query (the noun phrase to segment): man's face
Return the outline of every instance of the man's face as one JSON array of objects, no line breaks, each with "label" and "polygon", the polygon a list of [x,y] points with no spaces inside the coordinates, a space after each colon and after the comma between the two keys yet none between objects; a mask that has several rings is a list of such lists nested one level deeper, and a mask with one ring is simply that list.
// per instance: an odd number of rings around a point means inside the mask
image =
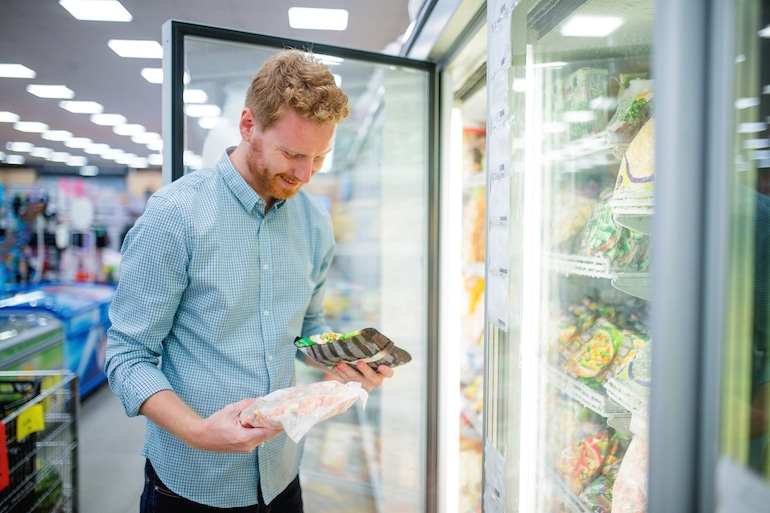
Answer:
[{"label": "man's face", "polygon": [[[292,198],[304,184],[308,183],[311,177],[321,169],[325,157],[331,151],[336,125],[332,124],[320,125],[301,117],[290,109],[273,126],[266,130],[261,130],[248,109],[245,109],[242,116],[242,130],[244,121],[250,122],[252,126],[247,130],[249,146],[247,161],[249,172],[253,178],[255,191],[270,204],[275,200]],[[251,120],[245,119],[251,116]]]}]

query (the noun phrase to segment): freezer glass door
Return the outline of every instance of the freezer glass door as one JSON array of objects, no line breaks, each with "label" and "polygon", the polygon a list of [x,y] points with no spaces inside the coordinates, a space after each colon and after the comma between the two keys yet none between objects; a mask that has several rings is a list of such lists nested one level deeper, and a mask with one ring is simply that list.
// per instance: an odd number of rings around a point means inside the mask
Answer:
[{"label": "freezer glass door", "polygon": [[655,6],[653,0],[587,0],[581,1],[523,0],[519,2],[498,2],[489,10],[490,48],[508,48],[508,53],[490,57],[489,212],[487,271],[488,336],[485,385],[484,510],[534,512],[645,511],[648,446],[648,398],[652,341],[649,322],[650,292],[651,217],[654,207],[654,80],[650,64]]},{"label": "freezer glass door", "polygon": [[770,500],[770,313],[770,143],[767,123],[770,115],[770,69],[767,64],[770,53],[770,10],[767,2],[744,0],[735,2],[735,42],[731,63],[734,67],[732,166],[730,170],[729,223],[730,240],[727,246],[727,273],[726,318],[722,354],[722,406],[718,485],[719,511],[738,513],[766,511]]},{"label": "freezer glass door", "polygon": [[[341,334],[373,326],[411,354],[411,362],[396,369],[395,376],[370,394],[364,409],[358,401],[351,409],[314,427],[306,436],[301,475],[305,507],[307,513],[397,511],[403,513],[425,511],[429,485],[429,392],[431,373],[428,346],[435,295],[429,294],[432,235],[428,227],[435,222],[431,184],[434,109],[432,105],[434,66],[426,62],[170,21],[164,28],[166,88],[164,113],[171,117],[164,126],[166,164],[163,171],[173,179],[215,163],[225,149],[240,142],[238,123],[247,87],[260,65],[280,47],[309,48],[327,63],[350,98],[351,114],[338,128],[332,153],[326,159],[325,166],[306,187],[328,210],[335,226],[336,254],[328,277],[324,308],[330,327]],[[325,375],[297,363],[297,383],[323,380]]]}]

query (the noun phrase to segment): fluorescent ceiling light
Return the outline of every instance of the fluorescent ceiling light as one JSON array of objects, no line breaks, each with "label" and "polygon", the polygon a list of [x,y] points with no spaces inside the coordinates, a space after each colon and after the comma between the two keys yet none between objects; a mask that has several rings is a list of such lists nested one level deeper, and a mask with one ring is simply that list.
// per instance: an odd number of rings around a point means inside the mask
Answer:
[{"label": "fluorescent ceiling light", "polygon": [[150,154],[147,159],[149,164],[155,166],[159,166],[163,164],[163,158],[161,154],[155,153],[154,154]]},{"label": "fluorescent ceiling light", "polygon": [[64,146],[71,148],[83,149],[91,145],[93,142],[90,138],[82,137],[74,137],[64,142]]},{"label": "fluorescent ceiling light", "polygon": [[139,144],[145,144],[162,139],[159,133],[153,132],[144,132],[131,136],[132,142]]},{"label": "fluorescent ceiling light", "polygon": [[150,40],[120,40],[114,39],[108,41],[108,46],[117,54],[122,57],[129,58],[154,58],[158,59],[162,58],[163,54],[162,46],[158,42]]},{"label": "fluorescent ceiling light", "polygon": [[89,101],[76,101],[67,100],[59,102],[60,107],[72,113],[93,114],[103,113],[103,106],[97,102]]},{"label": "fluorescent ceiling light", "polygon": [[14,124],[14,128],[19,131],[33,133],[39,133],[44,132],[48,129],[48,125],[44,123],[38,122],[31,122],[19,121]]},{"label": "fluorescent ceiling light", "polygon": [[156,141],[152,141],[146,144],[147,148],[152,151],[161,151],[163,147],[163,143],[162,139]]},{"label": "fluorescent ceiling light", "polygon": [[102,153],[101,154],[102,158],[110,160],[113,160],[119,157],[124,154],[124,151],[119,149],[111,149]]},{"label": "fluorescent ceiling light", "polygon": [[208,102],[208,97],[205,91],[201,89],[185,89],[183,93],[183,99],[184,103],[198,104],[202,104]]},{"label": "fluorescent ceiling light", "polygon": [[623,19],[619,17],[609,16],[599,16],[577,15],[569,19],[562,27],[560,32],[563,36],[572,37],[605,37],[612,33],[624,23]]},{"label": "fluorescent ceiling light", "polygon": [[128,164],[134,159],[138,157],[136,154],[132,153],[124,153],[114,158],[114,162],[121,164],[127,165]]},{"label": "fluorescent ceiling light", "polygon": [[48,159],[52,155],[53,151],[52,149],[43,147],[35,147],[29,152],[30,156],[39,158]]},{"label": "fluorescent ceiling light", "polygon": [[54,152],[49,159],[50,161],[55,162],[61,162],[63,163],[67,161],[71,156],[71,154],[67,152]]},{"label": "fluorescent ceiling light", "polygon": [[88,165],[88,159],[83,156],[70,156],[66,161],[67,165],[75,167],[80,167]]},{"label": "fluorescent ceiling light", "polygon": [[100,155],[107,151],[111,149],[109,145],[102,143],[96,143],[89,145],[83,149],[84,152],[90,154],[95,154]]},{"label": "fluorescent ceiling light", "polygon": [[290,7],[288,12],[290,28],[299,29],[334,30],[339,31],[346,30],[348,22],[348,11],[343,9],[328,9],[318,8]]},{"label": "fluorescent ceiling light", "polygon": [[71,132],[63,130],[49,130],[41,133],[41,138],[51,141],[66,141],[72,138],[74,136]]},{"label": "fluorescent ceiling light", "polygon": [[30,93],[41,98],[48,98],[69,99],[74,97],[74,91],[63,85],[50,85],[30,84],[26,86],[26,90]]},{"label": "fluorescent ceiling light", "polygon": [[6,147],[9,151],[22,152],[30,152],[34,147],[33,143],[25,142],[7,142]]},{"label": "fluorescent ceiling light", "polygon": [[7,78],[27,78],[34,79],[36,76],[36,72],[29,68],[20,64],[6,63],[0,63],[0,77]]},{"label": "fluorescent ceiling light", "polygon": [[12,112],[6,111],[0,111],[0,122],[9,122],[14,123],[20,120],[20,116]]},{"label": "fluorescent ceiling light", "polygon": [[763,38],[770,38],[770,26],[766,26],[758,32],[758,35]]},{"label": "fluorescent ceiling light", "polygon": [[146,79],[149,82],[155,84],[161,84],[163,81],[163,72],[162,68],[143,68],[140,73],[142,77]]},{"label": "fluorescent ceiling light", "polygon": [[218,106],[209,104],[190,104],[185,106],[184,111],[187,116],[194,117],[219,117],[221,114],[221,110]]},{"label": "fluorescent ceiling light", "polygon": [[59,4],[71,14],[75,18],[82,21],[98,21],[121,22],[128,22],[132,21],[132,16],[118,0],[59,0]]},{"label": "fluorescent ceiling light", "polygon": [[106,114],[103,113],[99,114],[94,114],[90,117],[90,121],[95,124],[102,126],[114,126],[126,123],[127,119],[123,116],[119,114]]},{"label": "fluorescent ceiling light", "polygon": [[6,164],[23,165],[25,162],[25,157],[21,155],[8,155],[5,159]]},{"label": "fluorescent ceiling light", "polygon": [[146,128],[142,125],[138,124],[124,124],[122,125],[117,125],[113,127],[113,132],[119,135],[130,136],[136,135],[145,132]]}]

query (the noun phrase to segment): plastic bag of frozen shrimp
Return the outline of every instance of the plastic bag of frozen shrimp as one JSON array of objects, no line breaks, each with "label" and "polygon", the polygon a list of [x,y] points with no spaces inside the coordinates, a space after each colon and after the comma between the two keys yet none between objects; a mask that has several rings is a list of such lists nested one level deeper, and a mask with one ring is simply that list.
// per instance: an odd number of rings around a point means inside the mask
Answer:
[{"label": "plastic bag of frozen shrimp", "polygon": [[359,399],[364,408],[369,395],[359,382],[342,383],[335,381],[323,381],[281,389],[256,399],[252,405],[241,412],[240,419],[242,426],[282,428],[294,442],[298,443],[313,426],[345,411]]}]

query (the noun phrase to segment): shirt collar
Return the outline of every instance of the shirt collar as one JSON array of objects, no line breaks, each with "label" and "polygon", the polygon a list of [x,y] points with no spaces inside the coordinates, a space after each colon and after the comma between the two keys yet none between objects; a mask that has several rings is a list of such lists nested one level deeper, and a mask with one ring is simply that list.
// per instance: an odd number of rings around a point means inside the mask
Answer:
[{"label": "shirt collar", "polygon": [[[265,210],[266,202],[243,178],[233,164],[229,156],[236,147],[229,147],[223,153],[216,166],[220,173],[224,181],[233,194],[245,210],[251,213],[256,212],[263,216]],[[282,207],[286,200],[281,200],[275,203],[274,208],[278,209]]]}]

